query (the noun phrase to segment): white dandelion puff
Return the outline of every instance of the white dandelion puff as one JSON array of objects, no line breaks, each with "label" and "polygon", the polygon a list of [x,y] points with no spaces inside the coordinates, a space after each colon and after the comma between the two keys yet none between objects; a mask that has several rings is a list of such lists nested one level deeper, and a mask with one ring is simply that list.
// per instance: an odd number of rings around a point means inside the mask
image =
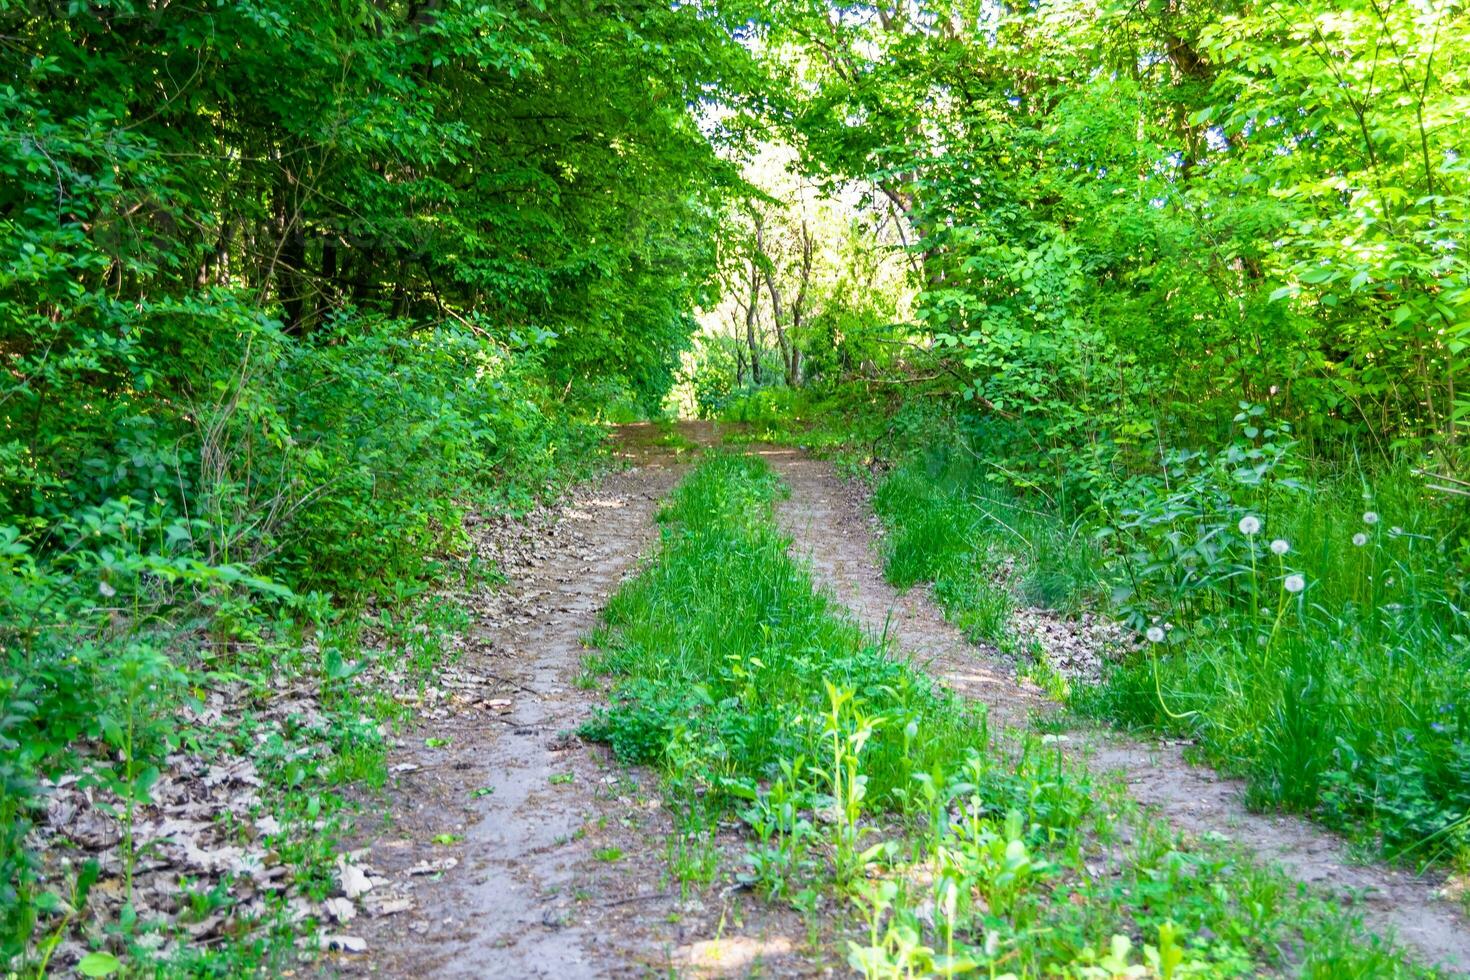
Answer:
[{"label": "white dandelion puff", "polygon": [[104,580],[99,583],[98,590],[101,595],[107,598],[113,598],[116,594],[116,589]]},{"label": "white dandelion puff", "polygon": [[1377,524],[1379,520],[1379,515],[1373,511],[1368,511],[1363,514],[1362,519],[1364,523],[1371,526]]},{"label": "white dandelion puff", "polygon": [[1306,586],[1305,577],[1299,574],[1294,574],[1286,577],[1283,584],[1285,590],[1289,593],[1296,594],[1302,592]]},{"label": "white dandelion puff", "polygon": [[1360,532],[1353,535],[1352,540],[1353,545],[1359,547],[1365,546],[1368,541],[1368,536],[1364,533]]},{"label": "white dandelion puff", "polygon": [[1153,626],[1148,628],[1145,635],[1149,642],[1157,644],[1163,642],[1166,634],[1163,628],[1159,626]]},{"label": "white dandelion puff", "polygon": [[1253,515],[1248,515],[1240,519],[1238,525],[1239,531],[1243,534],[1249,536],[1253,535],[1259,532],[1262,527],[1262,523],[1259,518]]},{"label": "white dandelion puff", "polygon": [[1389,531],[1390,536],[1395,538],[1406,534],[1405,530],[1401,527],[1397,526],[1392,526]]},{"label": "white dandelion puff", "polygon": [[1271,542],[1270,547],[1271,552],[1278,556],[1282,556],[1290,551],[1290,543],[1284,539],[1276,539]]}]

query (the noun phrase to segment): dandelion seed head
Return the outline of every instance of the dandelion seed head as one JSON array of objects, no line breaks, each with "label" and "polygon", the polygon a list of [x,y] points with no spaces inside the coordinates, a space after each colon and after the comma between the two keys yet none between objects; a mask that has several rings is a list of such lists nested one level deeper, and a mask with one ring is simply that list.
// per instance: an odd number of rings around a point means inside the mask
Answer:
[{"label": "dandelion seed head", "polygon": [[1163,642],[1166,636],[1164,629],[1159,626],[1153,626],[1148,628],[1145,635],[1149,642],[1157,644]]},{"label": "dandelion seed head", "polygon": [[1295,594],[1302,592],[1306,585],[1304,577],[1299,574],[1294,574],[1286,577],[1283,584],[1286,591],[1290,593]]},{"label": "dandelion seed head", "polygon": [[1253,515],[1247,515],[1239,521],[1238,528],[1241,533],[1248,536],[1254,535],[1260,531],[1262,527],[1262,523],[1259,518]]},{"label": "dandelion seed head", "polygon": [[98,586],[98,590],[101,595],[107,598],[113,598],[116,594],[116,590],[107,581],[101,581]]},{"label": "dandelion seed head", "polygon": [[1392,526],[1389,531],[1390,536],[1395,538],[1403,535],[1407,532],[1401,527],[1397,526]]},{"label": "dandelion seed head", "polygon": [[1371,526],[1377,524],[1379,520],[1379,515],[1375,512],[1370,510],[1365,512],[1362,517],[1364,523]]},{"label": "dandelion seed head", "polygon": [[1366,534],[1360,532],[1353,535],[1352,542],[1356,547],[1362,547],[1366,545],[1368,538]]},{"label": "dandelion seed head", "polygon": [[1270,547],[1271,552],[1278,556],[1285,555],[1290,549],[1289,542],[1284,539],[1276,539],[1271,542]]}]

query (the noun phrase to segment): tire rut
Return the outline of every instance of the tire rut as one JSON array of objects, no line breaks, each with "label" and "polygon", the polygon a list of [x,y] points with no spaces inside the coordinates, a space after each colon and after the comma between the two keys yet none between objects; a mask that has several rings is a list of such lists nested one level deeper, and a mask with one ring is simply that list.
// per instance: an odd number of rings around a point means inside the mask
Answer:
[{"label": "tire rut", "polygon": [[[1100,775],[1121,775],[1131,795],[1182,832],[1226,837],[1299,881],[1323,889],[1355,910],[1374,933],[1392,934],[1425,962],[1455,974],[1470,975],[1470,923],[1452,903],[1436,896],[1437,881],[1381,865],[1356,862],[1345,840],[1298,817],[1252,813],[1243,805],[1243,783],[1185,763],[1179,747],[1135,740],[1111,732],[1069,732],[1071,755]],[[791,489],[790,497],[778,506],[778,518],[793,541],[794,552],[808,560],[817,577],[869,630],[890,635],[900,650],[959,694],[985,703],[996,728],[1030,728],[1032,716],[1059,709],[1038,687],[1016,680],[1014,666],[995,652],[973,645],[948,621],[926,590],[897,591],[883,579],[871,512],[830,464],[789,449],[759,449]]]},{"label": "tire rut", "polygon": [[[394,976],[570,978],[644,975],[648,965],[639,961],[678,938],[645,932],[640,922],[666,914],[673,900],[659,884],[665,826],[653,792],[633,782],[648,776],[624,772],[600,748],[584,744],[572,735],[601,699],[599,691],[578,689],[583,637],[596,626],[607,596],[636,568],[638,557],[657,539],[653,517],[659,502],[677,481],[680,469],[652,459],[573,494],[548,525],[521,536],[504,585],[472,595],[466,652],[454,667],[487,680],[485,695],[501,708],[491,713],[465,706],[414,728],[411,740],[389,758],[392,770],[403,773],[387,795],[388,825],[359,859],[389,881],[407,883],[414,910],[370,921],[355,930],[367,943],[368,955],[342,970]],[[449,857],[458,862],[436,876],[413,872],[426,861],[444,864]],[[475,789],[488,786],[494,791],[477,798]]]},{"label": "tire rut", "polygon": [[[672,877],[668,849],[679,834],[661,799],[656,773],[618,764],[604,747],[583,742],[573,734],[607,698],[606,686],[581,684],[583,637],[600,624],[607,598],[656,545],[658,506],[686,471],[690,456],[665,444],[657,426],[634,424],[617,429],[613,454],[632,467],[577,490],[540,524],[475,528],[481,557],[498,559],[507,582],[463,598],[472,619],[455,672],[484,688],[455,699],[448,711],[417,719],[388,764],[397,775],[386,793],[366,802],[383,814],[384,824],[352,857],[385,888],[406,896],[409,909],[340,926],[366,942],[366,953],[328,961],[328,973],[423,978],[605,978],[724,974],[760,964],[769,976],[810,977],[822,972],[798,946],[804,925],[792,912],[749,903],[725,882],[682,888]],[[723,829],[715,842],[723,866],[733,866],[746,843],[738,832]],[[679,427],[681,434],[702,447],[719,443],[720,426],[698,423]],[[457,863],[432,876],[415,871],[450,859]]]}]

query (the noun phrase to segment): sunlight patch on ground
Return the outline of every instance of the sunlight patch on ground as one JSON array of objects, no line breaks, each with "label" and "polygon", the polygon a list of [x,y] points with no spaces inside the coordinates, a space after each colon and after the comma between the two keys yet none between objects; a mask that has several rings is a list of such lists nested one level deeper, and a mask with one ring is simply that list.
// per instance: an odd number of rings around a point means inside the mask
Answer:
[{"label": "sunlight patch on ground", "polygon": [[718,939],[701,941],[676,949],[672,958],[675,965],[688,976],[701,978],[745,974],[750,967],[765,959],[784,956],[794,951],[795,944],[785,936],[768,939],[758,939],[740,936],[732,936]]}]

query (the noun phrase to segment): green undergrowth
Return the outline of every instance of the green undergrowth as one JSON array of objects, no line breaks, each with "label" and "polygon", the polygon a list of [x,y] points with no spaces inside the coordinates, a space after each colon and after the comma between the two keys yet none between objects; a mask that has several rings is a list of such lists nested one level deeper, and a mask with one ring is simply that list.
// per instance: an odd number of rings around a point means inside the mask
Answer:
[{"label": "green undergrowth", "polygon": [[1319,977],[1416,975],[1398,956],[1300,888],[1215,844],[1190,846],[1130,811],[1123,794],[1064,760],[1053,739],[1015,733],[995,742],[982,710],[947,693],[894,653],[886,639],[866,634],[813,580],[807,566],[791,558],[770,509],[782,488],[765,464],[753,458],[719,454],[706,458],[676,491],[662,513],[662,545],[654,561],[612,598],[588,666],[613,678],[611,702],[584,730],[627,762],[657,766],[679,831],[669,851],[672,872],[687,884],[709,883],[716,875],[713,840],[718,824],[733,815],[743,823],[749,850],[736,877],[770,902],[785,903],[808,916],[813,956],[826,958],[820,934],[835,929],[847,964],[865,976],[1244,976],[1280,972]]},{"label": "green undergrowth", "polygon": [[1455,498],[1425,490],[1425,480],[1404,466],[1375,471],[1312,468],[1296,456],[1288,436],[1251,425],[1253,433],[1217,453],[1171,453],[1158,474],[1120,479],[1084,494],[1088,504],[1063,517],[1065,490],[1025,494],[981,444],[955,439],[909,457],[877,486],[874,505],[887,526],[886,575],[900,587],[930,581],[950,617],[974,639],[1007,645],[1012,611],[1019,602],[1073,613],[1087,607],[1113,616],[1157,640],[1126,656],[1100,687],[1074,687],[1073,708],[1121,725],[1194,737],[1208,762],[1247,779],[1252,804],[1300,811],[1355,834],[1393,859],[1463,863],[1470,857],[1470,671],[1465,568],[1466,512]]},{"label": "green undergrowth", "polygon": [[922,582],[934,582],[936,596],[973,641],[994,643],[1004,648],[1011,645],[1010,618],[1017,601],[1063,612],[1076,612],[1096,601],[1103,591],[1100,551],[1081,523],[1063,521],[1028,504],[1007,487],[979,479],[975,465],[952,459],[942,462],[919,460],[895,470],[877,485],[873,505],[891,531],[885,542],[885,574],[892,583],[904,589]]},{"label": "green undergrowth", "polygon": [[[891,416],[903,406],[891,386],[852,383],[821,388],[774,386],[750,389],[724,405],[718,418],[738,425],[723,439],[727,444],[766,443],[799,445],[819,454],[870,459],[892,442],[895,432]],[[909,408],[907,416],[916,414]]]},{"label": "green undergrowth", "polygon": [[[602,431],[558,409],[536,374],[535,354],[516,359],[454,332],[349,338],[317,348],[291,342],[265,325],[251,348],[263,366],[221,388],[222,405],[201,406],[199,419],[172,418],[144,393],[89,426],[48,420],[52,456],[0,453],[0,919],[0,974],[27,976],[74,969],[82,956],[121,975],[228,976],[279,971],[315,954],[320,900],[332,894],[335,858],[352,832],[354,806],[385,781],[388,734],[407,714],[392,695],[428,681],[465,621],[462,607],[437,595],[495,575],[476,557],[462,518],[469,512],[516,512],[597,464]],[[177,822],[179,800],[204,797],[210,821],[159,843],[134,831]],[[248,869],[220,873],[222,847],[287,869],[257,888]],[[56,795],[79,806],[76,827],[104,826],[112,838],[47,821]],[[239,762],[247,767],[240,781],[200,789],[198,774]],[[185,843],[204,864],[170,863]],[[462,367],[478,359],[482,374],[467,382]],[[291,900],[310,900],[307,916]]]}]

